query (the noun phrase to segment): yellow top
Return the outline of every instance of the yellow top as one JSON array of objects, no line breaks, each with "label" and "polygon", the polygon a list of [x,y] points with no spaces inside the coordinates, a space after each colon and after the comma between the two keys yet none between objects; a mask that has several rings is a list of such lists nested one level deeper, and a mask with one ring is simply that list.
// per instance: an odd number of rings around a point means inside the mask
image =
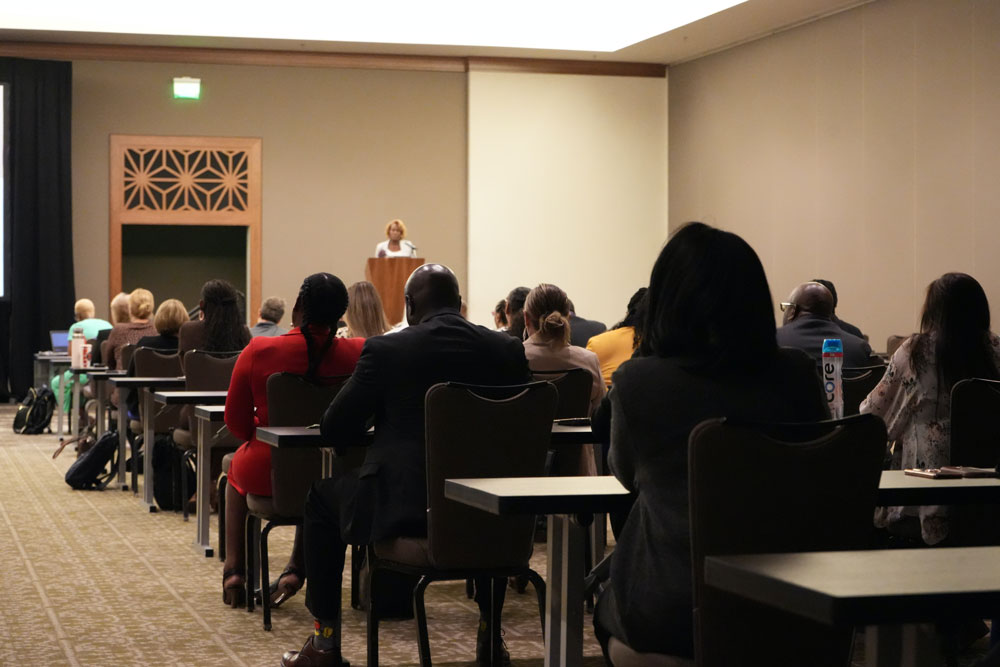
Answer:
[{"label": "yellow top", "polygon": [[631,358],[634,350],[633,345],[634,327],[622,327],[622,328],[610,330],[590,338],[586,347],[597,355],[603,379],[607,386],[611,387],[611,376],[621,363]]}]

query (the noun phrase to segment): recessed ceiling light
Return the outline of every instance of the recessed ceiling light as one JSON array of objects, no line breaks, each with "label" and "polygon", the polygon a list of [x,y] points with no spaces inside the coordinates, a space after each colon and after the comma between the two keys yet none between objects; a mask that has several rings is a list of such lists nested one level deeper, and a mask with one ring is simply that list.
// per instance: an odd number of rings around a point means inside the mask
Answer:
[{"label": "recessed ceiling light", "polygon": [[619,0],[613,3],[588,0],[512,0],[490,3],[474,0],[377,0],[316,2],[304,0],[286,0],[280,3],[173,0],[168,8],[160,4],[101,0],[83,3],[78,0],[51,0],[33,3],[8,3],[0,20],[0,29],[306,40],[312,41],[474,46],[612,52],[742,3],[747,0]]}]

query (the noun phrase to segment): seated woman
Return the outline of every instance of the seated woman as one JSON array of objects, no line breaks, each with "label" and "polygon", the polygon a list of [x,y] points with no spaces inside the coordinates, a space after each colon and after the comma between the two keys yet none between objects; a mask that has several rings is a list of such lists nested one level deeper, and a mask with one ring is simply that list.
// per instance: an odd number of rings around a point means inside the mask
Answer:
[{"label": "seated woman", "polygon": [[385,232],[387,239],[377,244],[375,251],[375,257],[381,258],[388,257],[416,257],[416,247],[410,242],[405,240],[407,232],[406,226],[401,219],[396,219],[391,221],[386,225]]},{"label": "seated woman", "polygon": [[[357,362],[364,342],[361,338],[335,338],[335,327],[347,307],[347,290],[338,278],[328,273],[318,273],[307,277],[300,289],[292,314],[293,328],[282,336],[254,338],[240,355],[234,369],[225,407],[225,423],[233,435],[246,441],[236,452],[230,467],[226,495],[226,557],[223,576],[223,600],[234,607],[243,603],[244,579],[244,522],[247,510],[246,493],[271,496],[271,447],[255,439],[255,427],[268,425],[266,382],[273,373],[292,372],[315,378],[351,374]],[[272,601],[276,606],[299,590],[305,580],[301,533],[297,528],[292,555],[272,590]]]},{"label": "seated woman", "polygon": [[[136,342],[137,347],[151,348],[163,353],[176,353],[178,348],[178,339],[177,335],[180,328],[188,319],[187,311],[182,302],[176,299],[167,299],[157,308],[153,322],[157,332],[156,336],[145,336]],[[138,415],[138,392],[131,390],[128,394],[128,408],[130,413]],[[133,357],[128,369],[128,375],[135,376],[135,362]]]},{"label": "seated woman", "polygon": [[145,336],[156,335],[156,329],[150,319],[154,309],[154,299],[151,292],[142,288],[137,288],[130,293],[128,298],[129,312],[129,321],[115,324],[108,337],[109,345],[109,357],[106,361],[109,369],[122,369],[121,350],[125,345],[136,343]]},{"label": "seated woman", "polygon": [[381,299],[373,284],[367,281],[359,281],[348,287],[348,306],[343,318],[347,325],[337,330],[337,336],[351,338],[355,337],[366,338],[383,334],[391,328],[386,318]]},{"label": "seated woman", "polygon": [[[928,287],[921,318],[921,331],[907,339],[894,353],[882,380],[860,406],[860,412],[878,415],[886,422],[889,442],[896,442],[892,458],[892,469],[936,467],[950,464],[950,392],[956,382],[969,378],[1000,379],[1000,339],[990,332],[990,310],[984,290],[973,277],[960,273],[948,273],[933,281]],[[947,537],[948,527],[945,508],[935,506],[883,508],[876,516],[876,523],[901,540],[937,545]]]},{"label": "seated woman", "polygon": [[646,316],[637,357],[623,363],[614,374],[610,400],[612,409],[610,467],[621,483],[636,494],[636,502],[625,523],[612,558],[609,582],[598,601],[594,616],[595,632],[605,651],[612,635],[636,651],[660,653],[690,658],[694,656],[692,575],[687,484],[688,436],[693,427],[706,419],[721,417],[770,422],[799,422],[825,419],[829,414],[813,361],[801,351],[777,348],[773,305],[763,267],[753,249],[739,236],[697,222],[680,227],[661,252],[651,272]]},{"label": "seated woman", "polygon": [[186,352],[194,349],[217,352],[235,352],[243,349],[250,340],[251,336],[240,308],[237,290],[226,280],[214,279],[206,282],[202,287],[200,303],[201,319],[183,323],[178,334],[178,350],[182,357]]},{"label": "seated woman", "polygon": [[597,354],[603,379],[607,386],[611,387],[611,376],[621,363],[631,358],[639,342],[639,326],[645,316],[647,288],[642,287],[633,294],[628,303],[626,315],[622,321],[613,326],[611,330],[592,336],[588,341],[585,348]]},{"label": "seated woman", "polygon": [[566,293],[556,285],[541,284],[529,291],[524,304],[524,323],[528,337],[524,342],[525,355],[531,371],[561,370],[573,368],[583,368],[589,371],[594,378],[590,398],[590,413],[595,411],[605,394],[605,386],[601,374],[597,357],[594,353],[579,347],[570,345],[569,307]]}]

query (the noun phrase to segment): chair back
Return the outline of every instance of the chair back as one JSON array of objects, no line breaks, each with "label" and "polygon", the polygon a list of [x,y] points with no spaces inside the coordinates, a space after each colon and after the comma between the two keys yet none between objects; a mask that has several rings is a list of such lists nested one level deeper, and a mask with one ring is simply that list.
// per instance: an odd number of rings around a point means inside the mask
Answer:
[{"label": "chair back", "polygon": [[[139,377],[178,377],[182,374],[180,361],[180,357],[176,352],[164,353],[148,347],[137,347],[133,356],[135,375]],[[154,431],[158,433],[165,433],[171,428],[178,425],[180,416],[180,406],[166,406],[164,410],[157,411],[154,423]],[[139,401],[140,419],[144,418],[142,401]]]},{"label": "chair back", "polygon": [[557,390],[558,400],[555,419],[574,418],[585,418],[590,416],[590,401],[593,378],[589,370],[582,368],[571,368],[556,370],[531,370],[534,380],[551,382]]},{"label": "chair back", "polygon": [[543,474],[558,397],[555,388],[548,382],[507,387],[484,387],[454,383],[436,384],[429,389],[425,397],[428,543],[430,561],[437,568],[501,568],[527,565],[533,548],[534,516],[495,516],[444,498],[444,481],[450,478],[535,477]]},{"label": "chair back", "polygon": [[887,337],[886,352],[887,356],[891,359],[895,352],[909,336],[905,335],[891,335]]},{"label": "chair back", "polygon": [[842,379],[844,414],[845,417],[859,414],[859,406],[881,380],[887,367],[883,364],[873,365],[874,366],[856,367],[846,367],[842,369]]},{"label": "chair back", "polygon": [[117,366],[117,370],[126,370],[130,367],[131,360],[137,347],[135,344],[126,344],[120,348],[121,352],[121,364]]},{"label": "chair back", "polygon": [[[1000,463],[1000,381],[975,378],[960,381],[953,386],[951,394],[951,441],[950,464],[955,465],[965,465],[994,468]],[[1000,545],[1000,508],[990,505],[963,505],[950,507],[949,520],[949,535],[953,544],[964,546]]]},{"label": "chair back", "polygon": [[872,523],[887,437],[884,422],[873,415],[859,415],[842,420],[805,424],[741,424],[718,419],[702,422],[691,431],[689,442],[689,490],[696,649],[699,665],[782,664],[841,665],[849,664],[853,630],[833,628],[725,593],[704,584],[704,557],[720,555],[860,549],[869,546],[873,533]]},{"label": "chair back", "polygon": [[101,361],[105,366],[109,366],[109,359],[110,341],[106,339],[101,342],[100,347],[100,357]]},{"label": "chair back", "polygon": [[240,351],[222,352],[211,352],[200,350],[188,350],[183,357],[183,364],[185,380],[185,389],[189,391],[221,391],[228,390],[233,370]]},{"label": "chair back", "polygon": [[[284,372],[272,374],[268,379],[266,385],[269,426],[305,426],[318,423],[326,410],[349,376],[328,377],[311,381],[300,375]],[[278,515],[292,517],[301,516],[308,491],[312,484],[322,477],[322,452],[320,448],[286,449],[273,448],[271,454],[272,504]]]}]

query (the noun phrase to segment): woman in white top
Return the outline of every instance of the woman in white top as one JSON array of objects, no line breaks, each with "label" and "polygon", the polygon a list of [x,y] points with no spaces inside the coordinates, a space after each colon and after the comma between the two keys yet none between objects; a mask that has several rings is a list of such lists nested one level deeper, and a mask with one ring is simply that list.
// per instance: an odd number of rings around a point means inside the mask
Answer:
[{"label": "woman in white top", "polygon": [[402,220],[396,219],[388,222],[385,232],[388,239],[377,244],[375,252],[375,256],[380,258],[385,257],[416,257],[416,247],[410,242],[405,240],[406,234],[406,227]]}]

